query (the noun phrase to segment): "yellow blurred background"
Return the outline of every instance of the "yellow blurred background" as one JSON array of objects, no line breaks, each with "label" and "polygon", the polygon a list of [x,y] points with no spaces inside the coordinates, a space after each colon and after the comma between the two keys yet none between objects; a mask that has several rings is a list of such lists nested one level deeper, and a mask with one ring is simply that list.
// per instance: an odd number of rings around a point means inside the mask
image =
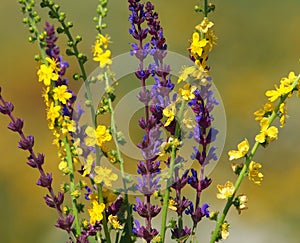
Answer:
[{"label": "yellow blurred background", "polygon": [[[246,136],[253,145],[253,139],[258,129],[258,124],[254,120],[253,112],[265,102],[264,92],[269,89],[291,70],[299,71],[300,45],[300,35],[299,31],[300,17],[299,12],[300,4],[299,0],[281,1],[277,0],[253,1],[215,0],[216,10],[211,17],[215,23],[215,30],[219,40],[209,60],[214,81],[223,99],[227,117],[227,138],[223,154],[217,166],[211,175],[213,179],[213,184],[205,195],[209,202],[213,201],[212,208],[221,210],[224,202],[215,200],[216,185],[235,178],[231,170],[226,151],[235,147]],[[246,180],[240,191],[246,193],[249,198],[249,209],[239,216],[233,209],[228,219],[231,224],[230,238],[226,242],[279,243],[298,243],[300,238],[299,186],[300,182],[300,130],[300,99],[290,99],[288,108],[289,117],[286,127],[280,130],[279,139],[266,149],[260,148],[255,160],[263,164],[264,181],[261,186],[257,186]],[[28,44],[28,29],[21,22],[23,17],[19,9],[17,1],[1,0],[0,5],[0,68],[1,72],[0,81],[3,96],[15,104],[15,115],[25,119],[25,133],[35,135],[35,150],[46,154],[46,169],[55,173],[55,188],[59,188],[59,182],[64,179],[57,170],[56,148],[51,144],[52,136],[47,128],[43,101],[41,97],[41,85],[37,81],[37,65],[33,58],[38,51],[37,45]],[[17,149],[18,136],[7,130],[8,118],[0,115],[0,151],[1,155],[0,166],[0,228],[1,242],[10,243],[43,242],[64,242],[64,234],[53,226],[56,220],[55,211],[45,206],[43,198],[46,191],[34,185],[39,175],[25,164],[27,154]],[[188,42],[194,27],[200,20],[200,16],[194,13],[193,6],[199,1],[155,0],[156,9],[159,13],[169,49],[183,55],[187,55]],[[67,15],[67,19],[74,22],[73,35],[81,34],[84,40],[80,45],[81,51],[90,55],[91,49],[96,33],[92,19],[95,15],[96,1],[64,0],[59,2]],[[129,25],[127,21],[129,14],[126,0],[111,0],[109,4],[108,27],[107,31],[112,37],[113,43],[111,49],[114,57],[128,51],[132,40],[128,33]],[[67,72],[74,91],[82,85],[71,78],[77,66],[73,59],[68,59],[72,67]],[[97,65],[90,61],[87,65],[88,72],[92,71]],[[207,236],[203,236],[202,242],[207,242]],[[45,10],[41,10],[42,16],[46,16]],[[201,234],[210,235],[202,230]],[[60,43],[66,41],[63,37]]]}]

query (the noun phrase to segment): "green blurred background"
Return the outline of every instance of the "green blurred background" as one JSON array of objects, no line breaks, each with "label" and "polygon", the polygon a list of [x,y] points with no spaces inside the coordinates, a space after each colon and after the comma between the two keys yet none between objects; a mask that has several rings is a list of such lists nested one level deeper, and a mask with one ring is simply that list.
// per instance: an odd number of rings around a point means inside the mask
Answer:
[{"label": "green blurred background", "polygon": [[[226,0],[215,0],[216,10],[212,16],[219,41],[210,58],[211,73],[224,102],[227,118],[227,138],[223,154],[212,175],[214,183],[205,195],[215,201],[216,185],[223,183],[228,179],[234,180],[226,152],[234,148],[245,136],[252,142],[259,125],[254,121],[253,112],[265,102],[264,92],[276,83],[291,70],[299,71],[300,45],[299,16],[300,0],[263,0],[242,1]],[[240,191],[246,192],[249,198],[249,209],[238,216],[234,209],[228,217],[232,227],[228,242],[246,242],[263,243],[267,242],[290,243],[300,242],[300,214],[299,210],[300,158],[299,130],[300,112],[299,100],[291,99],[288,107],[290,116],[286,126],[280,132],[280,139],[266,149],[260,149],[255,160],[263,164],[264,181],[261,186],[256,186],[246,180]],[[28,30],[21,22],[22,16],[17,1],[2,0],[0,4],[0,66],[1,74],[0,81],[3,96],[15,104],[15,115],[25,119],[25,132],[36,136],[36,150],[46,153],[46,169],[55,171],[55,188],[59,187],[59,181],[64,179],[57,171],[56,148],[51,144],[52,136],[47,128],[43,101],[41,97],[41,85],[37,81],[37,65],[33,59],[38,50],[36,46],[27,42]],[[18,137],[6,129],[8,122],[7,117],[0,116],[0,151],[1,155],[0,166],[0,222],[1,242],[12,243],[40,242],[44,243],[61,242],[65,239],[64,234],[53,226],[56,219],[56,213],[44,205],[43,197],[46,191],[34,185],[39,175],[25,164],[27,154],[17,149]],[[194,13],[193,6],[199,1],[155,0],[156,5],[170,50],[186,55],[189,40],[194,26],[200,21],[200,16]],[[74,21],[75,28],[71,32],[83,35],[84,42],[80,46],[82,52],[90,54],[91,48],[96,33],[92,19],[98,1],[64,0],[59,2],[68,14],[68,20]],[[111,47],[114,57],[129,50],[131,39],[128,34],[128,20],[127,2],[123,0],[110,0],[107,32],[112,36],[113,43]],[[74,60],[69,59],[72,68],[67,71],[71,80],[72,73],[78,69]],[[97,65],[90,61],[87,65],[88,72],[92,71]],[[224,202],[218,201],[212,207],[220,210]],[[72,87],[76,90],[82,85],[72,83]],[[201,242],[209,242],[204,235]],[[47,16],[43,10],[42,16]]]}]

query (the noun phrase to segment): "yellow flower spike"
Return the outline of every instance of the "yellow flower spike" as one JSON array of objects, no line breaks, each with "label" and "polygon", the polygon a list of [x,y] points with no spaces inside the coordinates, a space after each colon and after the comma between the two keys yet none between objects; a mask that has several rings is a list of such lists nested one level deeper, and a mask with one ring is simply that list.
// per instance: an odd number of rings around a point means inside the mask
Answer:
[{"label": "yellow flower spike", "polygon": [[179,93],[182,97],[184,100],[188,101],[195,98],[194,92],[197,88],[196,86],[192,86],[189,84],[185,84],[182,89],[181,87],[179,90]]},{"label": "yellow flower spike", "polygon": [[164,107],[163,114],[164,116],[168,118],[165,124],[163,125],[166,127],[174,120],[176,112],[176,108],[174,103],[171,103],[170,105],[165,108]]},{"label": "yellow flower spike", "polygon": [[112,187],[112,181],[116,181],[118,178],[117,174],[112,173],[112,170],[105,167],[100,166],[96,166],[94,170],[95,170],[96,176],[94,178],[95,183],[100,184],[100,183],[108,187]]},{"label": "yellow flower spike", "polygon": [[51,80],[54,81],[58,80],[59,76],[57,73],[54,73],[55,69],[54,71],[51,66],[48,66],[44,64],[42,64],[37,72],[38,78],[39,78],[38,81],[40,82],[44,81],[43,82],[45,86],[50,86],[51,82]]},{"label": "yellow flower spike", "polygon": [[207,45],[208,41],[205,39],[200,40],[200,36],[198,32],[194,32],[192,38],[192,42],[190,46],[190,50],[192,55],[195,57],[197,57],[198,54],[199,58],[201,56],[203,52],[203,48]]},{"label": "yellow flower spike", "polygon": [[260,163],[257,163],[253,161],[251,161],[249,165],[248,172],[248,176],[249,180],[253,182],[258,185],[260,185],[262,180],[263,180],[263,175],[262,173],[258,171],[262,166]]},{"label": "yellow flower spike", "polygon": [[93,200],[92,203],[92,208],[87,210],[90,216],[90,222],[93,226],[97,221],[101,221],[103,218],[103,212],[105,208],[105,204],[104,203],[100,203],[100,204],[95,200]]},{"label": "yellow flower spike", "polygon": [[195,27],[196,29],[197,30],[203,33],[207,33],[209,29],[213,27],[214,25],[214,23],[210,21],[209,21],[207,17],[205,17],[200,24]]},{"label": "yellow flower spike", "polygon": [[109,223],[111,224],[114,229],[123,229],[124,227],[119,223],[118,218],[117,216],[109,215],[108,218]]},{"label": "yellow flower spike", "polygon": [[235,190],[235,188],[232,182],[228,181],[224,184],[226,185],[217,185],[217,188],[219,192],[217,195],[217,198],[220,199],[226,199],[232,196]]},{"label": "yellow flower spike", "polygon": [[228,230],[230,226],[227,222],[224,222],[221,227],[221,235],[222,239],[226,240],[229,236],[229,232]]},{"label": "yellow flower spike", "polygon": [[231,150],[228,152],[229,158],[230,161],[234,159],[238,159],[244,157],[247,153],[249,150],[249,143],[247,139],[245,139],[245,140],[238,144],[238,150]]}]

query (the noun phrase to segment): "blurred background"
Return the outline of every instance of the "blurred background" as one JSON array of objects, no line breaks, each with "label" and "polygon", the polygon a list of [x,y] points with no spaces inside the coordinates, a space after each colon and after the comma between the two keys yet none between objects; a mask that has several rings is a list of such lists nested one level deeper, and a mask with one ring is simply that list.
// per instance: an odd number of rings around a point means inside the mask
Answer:
[{"label": "blurred background", "polygon": [[[224,150],[219,162],[212,174],[213,184],[205,195],[212,204],[212,208],[221,210],[225,202],[215,199],[216,185],[235,178],[231,170],[227,154],[228,150],[235,149],[237,144],[246,137],[252,142],[259,126],[254,120],[253,112],[262,106],[265,101],[264,92],[269,89],[291,70],[299,71],[300,46],[299,15],[300,1],[296,0],[281,1],[277,0],[253,1],[215,0],[216,10],[210,17],[215,23],[215,31],[219,39],[218,44],[211,55],[209,61],[214,81],[222,97],[227,117],[227,135]],[[279,139],[266,149],[260,148],[255,160],[263,164],[264,181],[260,187],[246,180],[240,190],[249,196],[249,209],[239,216],[235,210],[231,212],[228,219],[231,224],[230,238],[226,242],[236,243],[241,242],[263,243],[267,242],[290,243],[299,242],[300,214],[299,210],[300,158],[299,127],[300,115],[299,100],[293,98],[289,101],[288,108],[289,117],[286,127],[280,130]],[[46,170],[55,172],[54,184],[57,190],[61,181],[67,179],[60,175],[57,168],[56,148],[52,144],[52,135],[48,130],[45,118],[45,110],[41,94],[42,85],[37,82],[36,72],[38,67],[33,57],[38,51],[37,45],[28,43],[28,29],[21,22],[23,17],[17,1],[1,0],[0,5],[0,68],[1,72],[0,81],[3,96],[15,104],[15,115],[25,119],[25,133],[34,135],[36,140],[35,150],[46,154]],[[1,242],[14,243],[39,242],[43,243],[64,242],[64,234],[53,226],[56,220],[56,213],[45,205],[43,198],[45,190],[34,185],[38,177],[37,172],[26,165],[26,153],[17,149],[18,137],[6,129],[9,119],[1,115],[0,120],[0,222]],[[186,56],[189,43],[194,26],[202,19],[199,14],[194,13],[193,8],[199,1],[161,0],[153,0],[159,15],[170,50]],[[64,0],[59,2],[67,15],[67,19],[74,22],[73,35],[81,34],[84,40],[80,45],[81,51],[90,55],[96,33],[92,19],[95,15],[96,1]],[[114,57],[128,51],[132,40],[128,33],[129,25],[127,21],[129,14],[126,0],[112,0],[109,4],[109,15],[106,21],[109,27],[107,31],[111,36],[113,41],[111,48]],[[72,80],[72,75],[78,68],[73,59],[67,59],[72,66],[67,72],[70,78],[71,87],[76,91],[82,84]],[[201,231],[201,242],[208,242],[208,235],[212,228],[205,228],[208,232]],[[90,61],[87,65],[88,74],[98,65]],[[40,10],[45,21],[46,10]],[[60,43],[65,43],[65,38],[61,37]]]}]

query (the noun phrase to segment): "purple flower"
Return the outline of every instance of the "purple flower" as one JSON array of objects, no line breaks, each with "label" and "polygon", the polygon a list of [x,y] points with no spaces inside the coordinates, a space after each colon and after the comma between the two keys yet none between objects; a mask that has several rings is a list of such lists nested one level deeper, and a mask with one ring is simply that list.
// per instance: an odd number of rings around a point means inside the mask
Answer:
[{"label": "purple flower", "polygon": [[21,132],[23,128],[24,121],[22,119],[18,118],[16,118],[15,121],[10,122],[8,126],[8,130],[9,129],[15,132]]},{"label": "purple flower", "polygon": [[30,135],[26,137],[23,137],[20,139],[18,147],[24,150],[32,150],[32,148],[34,145],[34,137]]},{"label": "purple flower", "polygon": [[179,243],[180,242],[185,242],[186,240],[184,239],[187,239],[191,234],[192,233],[190,228],[189,228],[185,226],[184,228],[179,231],[180,230],[176,227],[175,229],[171,230],[171,235],[172,233],[171,238],[173,239],[177,239]]},{"label": "purple flower", "polygon": [[4,102],[4,105],[0,105],[0,112],[3,114],[10,114],[14,109],[14,105],[10,102]]},{"label": "purple flower", "polygon": [[44,174],[40,175],[40,177],[36,184],[39,186],[49,188],[51,188],[52,180],[52,173],[47,173],[46,175]]},{"label": "purple flower", "polygon": [[136,227],[133,228],[133,233],[139,237],[143,238],[144,239],[148,242],[150,242],[158,233],[158,231],[156,229],[150,228],[150,230],[146,229],[144,226],[140,226],[140,224],[136,219],[134,222],[136,226]]},{"label": "purple flower", "polygon": [[61,229],[65,230],[69,233],[71,231],[71,227],[73,223],[75,217],[74,216],[69,214],[69,215],[66,216],[65,219],[59,218],[56,223],[55,226]]}]

